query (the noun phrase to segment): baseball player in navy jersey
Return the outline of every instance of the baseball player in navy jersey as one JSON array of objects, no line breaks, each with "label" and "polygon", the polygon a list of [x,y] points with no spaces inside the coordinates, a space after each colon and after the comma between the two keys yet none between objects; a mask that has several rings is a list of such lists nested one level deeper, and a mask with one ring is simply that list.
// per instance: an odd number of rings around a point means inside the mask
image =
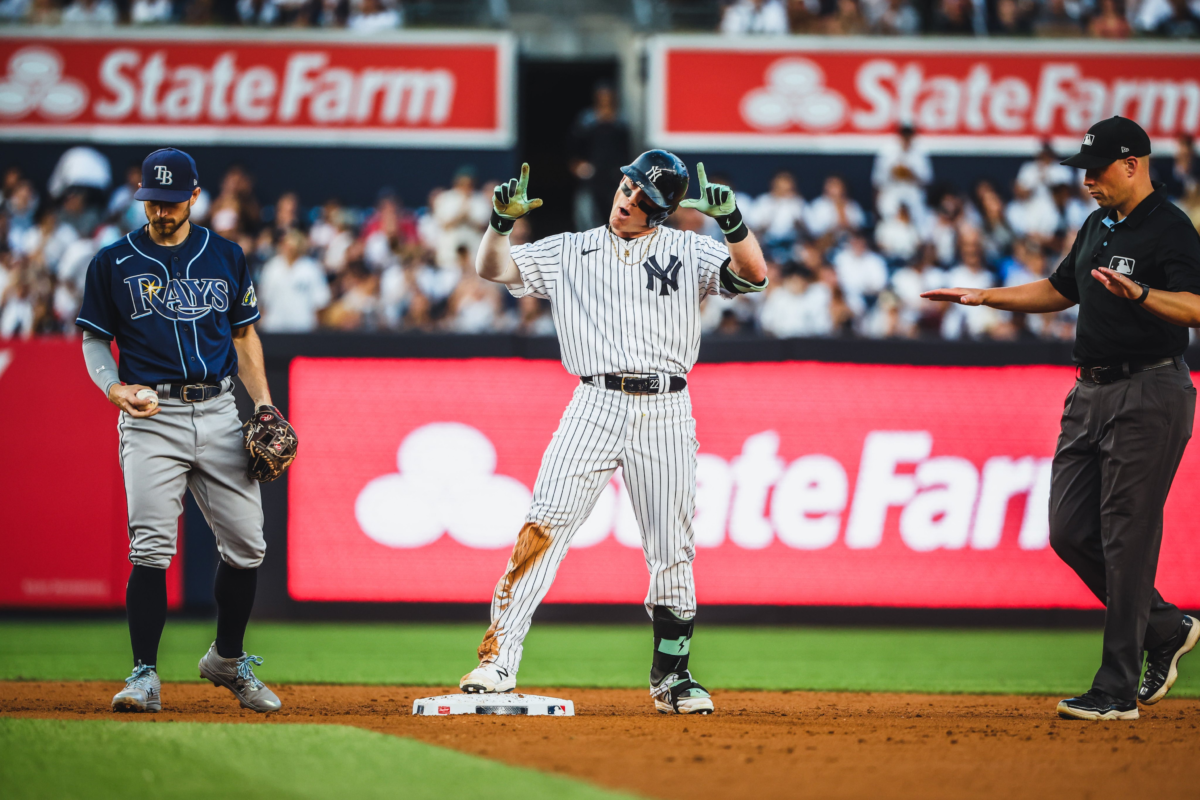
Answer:
[{"label": "baseball player in navy jersey", "polygon": [[[690,177],[682,161],[668,152],[652,149],[623,169],[606,226],[578,233],[560,234],[511,249],[508,237],[515,220],[541,205],[540,199],[527,199],[528,165],[522,165],[521,178],[496,187],[491,224],[477,252],[477,270],[483,278],[506,285],[515,297],[532,296],[549,299],[565,368],[581,380],[543,458],[530,509],[491,604],[491,623],[478,650],[479,666],[461,679],[460,688],[469,693],[512,691],[533,612],[547,592],[575,533],[586,519],[616,469],[620,466],[640,529],[651,583],[644,603],[652,620],[654,641],[649,691],[660,713],[709,714],[715,709],[710,695],[689,672],[689,656],[696,606],[692,566],[697,441],[685,376],[697,360],[700,338],[700,302],[706,295],[757,292],[766,287],[766,265],[757,241],[745,226],[730,188],[707,182],[702,164],[697,166],[701,199],[685,200]],[[716,218],[726,242],[661,225],[682,204]]]},{"label": "baseball player in navy jersey", "polygon": [[[242,642],[255,595],[257,570],[265,553],[259,484],[248,475],[247,459],[232,391],[234,375],[239,375],[255,404],[257,415],[275,415],[265,376],[261,344],[252,324],[260,315],[243,251],[235,244],[189,221],[190,208],[200,195],[195,161],[177,149],[162,149],[147,156],[135,200],[144,201],[149,224],[100,251],[87,269],[83,304],[76,324],[84,330],[84,354],[92,379],[120,411],[118,423],[120,459],[126,490],[131,564],[125,600],[135,669],[111,704],[115,711],[155,712],[162,708],[156,655],[167,612],[166,571],[176,548],[177,528],[185,487],[189,487],[214,532],[221,558],[214,583],[218,612],[216,640],[199,663],[200,676],[231,690],[243,706],[259,712],[278,711],[281,701],[252,672],[263,659],[244,653]],[[120,348],[119,369],[109,346],[114,339]]]}]

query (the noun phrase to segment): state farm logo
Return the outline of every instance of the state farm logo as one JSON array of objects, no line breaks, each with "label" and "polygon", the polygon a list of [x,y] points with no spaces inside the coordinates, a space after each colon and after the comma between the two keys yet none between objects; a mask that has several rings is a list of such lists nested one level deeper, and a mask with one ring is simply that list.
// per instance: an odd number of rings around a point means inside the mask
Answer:
[{"label": "state farm logo", "polygon": [[370,538],[389,547],[408,548],[428,545],[447,533],[461,544],[475,548],[511,547],[524,521],[531,497],[529,489],[517,479],[495,474],[496,452],[490,440],[475,428],[455,421],[427,424],[408,434],[397,451],[398,472],[375,478],[360,491],[355,504],[355,515],[361,529]]},{"label": "state farm logo", "polygon": [[841,95],[825,86],[825,76],[820,66],[810,60],[799,58],[784,58],[773,63],[765,72],[766,86],[754,89],[744,96],[740,105],[741,115],[748,124],[761,130],[782,130],[794,124],[813,130],[830,130],[841,125],[847,114],[847,104]]},{"label": "state farm logo", "polygon": [[7,73],[0,84],[0,117],[20,118],[36,110],[43,116],[63,120],[78,116],[85,110],[88,98],[87,88],[80,81],[63,76],[63,60],[56,51],[41,47],[29,47],[16,51],[9,60]]}]

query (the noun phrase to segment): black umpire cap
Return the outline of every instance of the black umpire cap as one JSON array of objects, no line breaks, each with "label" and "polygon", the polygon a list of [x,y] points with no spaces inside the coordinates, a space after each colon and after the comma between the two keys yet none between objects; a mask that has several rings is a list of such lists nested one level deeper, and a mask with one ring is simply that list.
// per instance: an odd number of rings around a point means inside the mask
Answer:
[{"label": "black umpire cap", "polygon": [[1119,116],[1115,116],[1092,125],[1085,136],[1079,152],[1060,163],[1067,166],[1085,169],[1103,169],[1113,162],[1130,157],[1141,157],[1150,155],[1151,151],[1150,139],[1142,127],[1132,120]]}]

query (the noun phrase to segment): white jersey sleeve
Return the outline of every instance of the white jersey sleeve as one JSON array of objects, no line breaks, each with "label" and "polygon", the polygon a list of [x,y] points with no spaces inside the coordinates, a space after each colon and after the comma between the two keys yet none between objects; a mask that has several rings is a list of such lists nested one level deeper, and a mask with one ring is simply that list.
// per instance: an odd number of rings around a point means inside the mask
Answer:
[{"label": "white jersey sleeve", "polygon": [[720,278],[721,269],[731,258],[728,248],[725,244],[705,235],[687,232],[687,246],[694,255],[699,277],[701,296],[710,295],[720,295],[733,298],[734,295],[722,289]]},{"label": "white jersey sleeve", "polygon": [[563,261],[563,251],[571,234],[562,233],[534,242],[512,248],[511,255],[519,270],[522,278],[521,285],[508,285],[509,292],[515,297],[532,296],[549,300],[553,297],[561,276]]}]

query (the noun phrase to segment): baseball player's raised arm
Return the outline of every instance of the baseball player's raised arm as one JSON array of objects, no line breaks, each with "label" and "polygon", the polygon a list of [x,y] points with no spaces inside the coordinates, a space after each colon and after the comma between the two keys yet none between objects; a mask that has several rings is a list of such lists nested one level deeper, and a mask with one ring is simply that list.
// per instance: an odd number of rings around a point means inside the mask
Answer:
[{"label": "baseball player's raised arm", "polygon": [[725,243],[730,255],[729,274],[722,274],[722,282],[726,290],[736,294],[762,291],[767,286],[767,269],[765,259],[755,236],[743,220],[742,213],[736,204],[736,196],[730,187],[708,181],[703,163],[697,163],[700,194],[699,199],[686,199],[679,203],[681,207],[693,208],[715,219],[725,236]]},{"label": "baseball player's raised arm", "polygon": [[970,306],[985,305],[996,309],[1028,313],[1047,313],[1061,311],[1071,307],[1076,302],[1062,295],[1048,279],[1016,286],[987,289],[955,288],[938,289],[922,293],[921,297],[932,301],[953,302]]},{"label": "baseball player's raised arm", "polygon": [[541,199],[528,199],[529,164],[523,162],[520,177],[498,185],[494,192],[491,219],[477,254],[476,267],[478,274],[487,280],[512,286],[524,283],[520,271],[512,258],[508,239],[516,220],[542,205]]}]

